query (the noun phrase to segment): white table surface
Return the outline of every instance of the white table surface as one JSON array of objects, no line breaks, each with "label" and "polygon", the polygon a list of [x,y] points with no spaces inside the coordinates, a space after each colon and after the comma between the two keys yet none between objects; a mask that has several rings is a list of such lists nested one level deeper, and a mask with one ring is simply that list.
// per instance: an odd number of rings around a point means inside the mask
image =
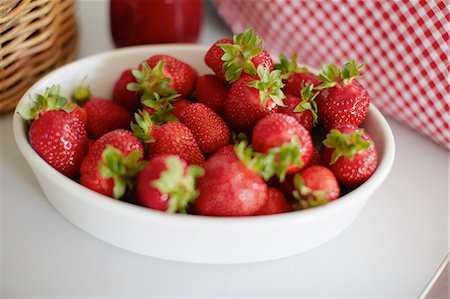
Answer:
[{"label": "white table surface", "polygon": [[[0,184],[2,239],[2,294],[4,298],[13,297],[179,297],[211,298],[216,297],[313,297],[322,298],[341,297],[362,298],[369,297],[414,298],[418,296],[448,252],[448,151],[388,117],[396,140],[397,152],[392,172],[382,186],[373,196],[353,224],[338,237],[316,249],[285,259],[268,262],[229,266],[201,265],[164,261],[124,251],[98,240],[77,228],[60,215],[47,201],[30,169],[16,147],[12,133],[12,114],[0,117]],[[81,30],[81,44],[79,58],[113,48],[109,35],[107,1],[83,1],[78,3],[79,22]],[[225,26],[209,11],[206,17],[200,43],[210,43],[229,34]]]}]

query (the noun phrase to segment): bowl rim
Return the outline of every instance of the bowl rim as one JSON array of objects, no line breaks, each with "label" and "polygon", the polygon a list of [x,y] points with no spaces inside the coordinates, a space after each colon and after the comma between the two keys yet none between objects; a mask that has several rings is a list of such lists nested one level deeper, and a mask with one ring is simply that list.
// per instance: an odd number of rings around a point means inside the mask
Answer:
[{"label": "bowl rim", "polygon": [[[384,141],[382,150],[383,154],[376,170],[368,180],[352,191],[336,200],[319,207],[292,212],[268,215],[232,217],[221,217],[186,214],[170,214],[118,200],[112,199],[87,188],[60,173],[41,158],[34,150],[28,141],[24,120],[17,113],[18,105],[28,101],[30,92],[38,87],[51,76],[59,72],[63,72],[78,64],[86,63],[91,60],[104,59],[124,55],[130,55],[136,52],[159,49],[162,53],[165,49],[176,50],[190,50],[206,52],[210,46],[193,44],[162,44],[158,45],[148,45],[131,47],[112,50],[83,58],[58,68],[47,74],[30,87],[21,98],[14,112],[13,119],[13,131],[15,140],[19,149],[31,168],[36,165],[40,172],[69,192],[76,192],[78,199],[96,207],[124,216],[151,218],[153,220],[181,226],[188,225],[225,225],[231,227],[240,226],[244,224],[248,225],[275,224],[284,225],[291,223],[307,221],[320,215],[324,216],[338,212],[370,196],[378,188],[388,175],[392,167],[395,154],[395,143],[392,131],[385,118],[373,104],[370,105],[368,114],[375,118],[380,127]],[[377,144],[377,151],[381,152],[380,144]]]}]

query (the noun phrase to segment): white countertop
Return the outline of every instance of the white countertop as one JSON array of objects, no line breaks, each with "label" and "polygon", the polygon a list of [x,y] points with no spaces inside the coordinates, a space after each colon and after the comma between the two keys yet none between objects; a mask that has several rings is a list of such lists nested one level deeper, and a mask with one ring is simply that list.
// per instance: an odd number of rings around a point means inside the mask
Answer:
[{"label": "white countertop", "polygon": [[[47,201],[36,179],[15,145],[12,132],[12,114],[0,117],[0,191],[2,235],[2,293],[4,297],[136,297],[193,297],[197,298],[228,297],[303,297],[329,298],[333,297],[360,298],[371,297],[416,298],[429,281],[448,251],[448,151],[388,117],[396,140],[397,151],[393,169],[385,182],[369,201],[353,224],[335,239],[311,251],[277,261],[240,265],[221,266],[192,264],[164,261],[124,251],[98,240],[77,228],[60,215]],[[107,2],[81,1],[78,8],[81,31],[80,58],[112,48],[109,33]],[[225,26],[208,11],[200,42],[209,44],[229,34]]]}]

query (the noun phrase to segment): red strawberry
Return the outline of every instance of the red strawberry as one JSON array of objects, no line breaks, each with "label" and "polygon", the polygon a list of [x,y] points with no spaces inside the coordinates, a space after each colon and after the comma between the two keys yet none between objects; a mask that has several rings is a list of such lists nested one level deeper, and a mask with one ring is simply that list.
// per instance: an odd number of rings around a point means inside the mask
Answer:
[{"label": "red strawberry", "polygon": [[199,102],[204,104],[213,110],[220,115],[222,111],[224,103],[229,87],[229,85],[221,80],[215,75],[206,75],[200,76],[197,80],[195,90],[195,94],[198,101]]},{"label": "red strawberry", "polygon": [[310,133],[296,121],[294,117],[279,113],[275,113],[267,116],[259,121],[255,126],[252,137],[252,144],[255,151],[262,153],[273,153],[275,156],[275,162],[278,162],[276,173],[283,182],[284,175],[297,172],[303,167],[308,164],[311,158],[313,149]]},{"label": "red strawberry", "polygon": [[150,160],[138,175],[136,182],[136,194],[138,202],[143,206],[154,209],[171,213],[180,212],[185,213],[190,204],[195,200],[198,195],[196,188],[196,178],[202,176],[204,172],[202,168],[198,166],[187,166],[186,162],[177,156],[169,155],[161,155]]},{"label": "red strawberry", "polygon": [[316,88],[322,90],[317,98],[318,114],[320,123],[327,129],[331,129],[342,124],[350,124],[358,127],[366,117],[370,103],[370,99],[367,90],[354,78],[360,78],[358,72],[364,65],[357,66],[355,61],[351,60],[350,62],[346,63],[341,70],[335,66],[330,64],[324,65],[323,70],[319,73],[318,77],[323,83]]},{"label": "red strawberry", "polygon": [[88,152],[89,152],[92,146],[96,141],[97,140],[89,139],[88,140]]},{"label": "red strawberry", "polygon": [[285,97],[281,90],[282,84],[279,70],[273,71],[269,74],[269,69],[265,69],[259,66],[258,71],[259,78],[246,75],[241,76],[231,87],[227,95],[224,105],[223,115],[226,122],[235,130],[240,132],[245,131],[251,131],[255,125],[257,121],[269,114],[277,111],[278,106],[284,106],[283,101]]},{"label": "red strawberry", "polygon": [[182,115],[184,111],[192,102],[186,99],[182,98],[181,99],[177,99],[171,103],[174,108],[174,109],[172,112],[173,116],[174,116],[180,120]]},{"label": "red strawberry", "polygon": [[140,95],[135,91],[129,91],[127,88],[128,84],[132,83],[136,83],[136,80],[132,73],[132,69],[128,69],[124,71],[116,82],[114,86],[112,100],[119,105],[126,108],[131,112],[134,112],[140,105]]},{"label": "red strawberry", "polygon": [[143,156],[143,147],[140,141],[130,131],[119,129],[105,134],[92,145],[87,156],[83,160],[80,171],[80,184],[92,190],[110,197],[121,198],[125,193],[127,186],[131,187],[133,183],[133,179],[139,171],[141,166],[140,162]]},{"label": "red strawberry", "polygon": [[257,215],[266,215],[282,213],[291,211],[293,210],[291,205],[287,202],[284,196],[279,190],[272,188],[268,188],[268,196],[266,201],[262,207],[258,210]]},{"label": "red strawberry", "polygon": [[234,149],[234,145],[230,144],[228,144],[216,151],[212,157],[219,156],[223,156],[235,159],[235,160],[239,160],[239,159]]},{"label": "red strawberry", "polygon": [[230,82],[231,83],[237,80],[241,75],[244,72],[253,76],[256,75],[256,70],[259,65],[272,71],[273,69],[273,62],[270,56],[263,48],[263,41],[251,28],[240,34],[235,34],[232,39],[222,39],[213,44],[213,45],[208,51],[205,56],[205,62],[221,80]]},{"label": "red strawberry", "polygon": [[372,138],[364,130],[352,125],[343,125],[331,130],[327,137],[323,142],[324,146],[321,153],[322,161],[333,173],[339,182],[349,187],[355,187],[361,184],[369,178],[377,168],[377,152]]},{"label": "red strawberry", "polygon": [[140,114],[135,114],[136,120],[136,124],[132,123],[131,126],[134,133],[148,145],[149,153],[149,159],[163,154],[172,155],[177,155],[190,164],[202,165],[204,162],[204,158],[192,132],[183,124],[179,122],[169,122],[162,125],[154,125],[148,113],[145,111]]},{"label": "red strawberry", "polygon": [[280,63],[276,64],[274,68],[281,70],[282,74],[283,82],[285,85],[283,89],[284,93],[296,96],[300,95],[302,87],[311,84],[315,86],[320,85],[321,81],[305,67],[298,66],[297,61],[297,54],[292,55],[292,60],[289,60],[284,54],[280,54]]},{"label": "red strawberry", "polygon": [[318,92],[313,95],[312,91],[314,87],[313,85],[308,85],[302,89],[300,94],[300,98],[295,96],[289,95],[284,99],[285,107],[279,107],[278,112],[293,116],[302,126],[309,131],[317,124],[317,105],[314,99],[318,94]]},{"label": "red strawberry", "polygon": [[196,212],[201,215],[218,216],[246,216],[255,215],[258,211],[266,202],[268,194],[267,187],[265,183],[255,172],[248,168],[241,162],[229,157],[221,156],[213,156],[204,164],[205,174],[199,181],[198,188],[200,195],[196,200],[194,206]]},{"label": "red strawberry", "polygon": [[310,160],[306,167],[308,167],[316,165],[322,165],[321,158],[319,152],[313,147],[311,159]]},{"label": "red strawberry", "polygon": [[163,76],[170,79],[170,83],[168,86],[173,88],[175,92],[181,95],[181,97],[186,97],[191,94],[194,89],[196,80],[198,75],[195,69],[186,63],[174,57],[166,55],[156,55],[147,59],[148,66],[152,68],[156,67],[159,62],[164,61]]},{"label": "red strawberry", "polygon": [[295,187],[294,196],[298,201],[297,208],[302,209],[325,204],[330,201],[337,199],[340,195],[340,189],[337,180],[331,171],[325,167],[321,166],[312,166],[305,169],[294,177],[294,183]]},{"label": "red strawberry", "polygon": [[221,39],[214,43],[208,51],[205,56],[205,63],[211,68],[218,78],[224,82],[224,83],[227,82],[223,70],[224,62],[221,57],[225,54],[223,50],[219,45],[228,44],[234,44],[233,39],[225,38],[227,39]]},{"label": "red strawberry", "polygon": [[292,200],[293,196],[292,192],[294,191],[294,178],[295,174],[287,174],[283,183],[282,181],[281,183],[279,178],[275,176],[271,177],[268,183],[269,187],[275,188],[276,189],[282,192],[286,199]]},{"label": "red strawberry", "polygon": [[53,86],[45,90],[45,95],[37,94],[36,101],[30,106],[20,105],[18,111],[25,120],[32,121],[28,133],[30,143],[33,148],[47,163],[60,172],[68,177],[72,177],[78,173],[82,161],[88,149],[88,139],[86,131],[86,116],[82,109],[66,100],[62,95],[62,91],[60,86]]},{"label": "red strawberry", "polygon": [[101,98],[92,98],[83,105],[88,117],[87,131],[90,138],[97,139],[106,133],[118,129],[128,129],[132,118],[131,113],[123,107],[109,100]]},{"label": "red strawberry", "polygon": [[224,121],[212,109],[201,103],[195,103],[186,107],[180,119],[182,123],[186,125],[191,130],[203,154],[211,154],[229,143],[230,137],[230,132]]}]

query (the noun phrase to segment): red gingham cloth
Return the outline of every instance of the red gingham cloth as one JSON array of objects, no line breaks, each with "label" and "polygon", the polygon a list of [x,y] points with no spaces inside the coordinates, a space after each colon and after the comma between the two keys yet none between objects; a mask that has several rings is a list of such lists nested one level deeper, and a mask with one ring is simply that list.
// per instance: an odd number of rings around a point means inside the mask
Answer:
[{"label": "red gingham cloth", "polygon": [[335,1],[243,0],[214,0],[220,15],[235,32],[241,32],[251,26],[265,40],[265,49],[273,55],[299,53],[300,62],[319,69],[325,62],[341,65],[353,57],[358,63],[365,62],[364,75],[361,81],[368,89],[372,101],[379,109],[431,138],[443,146],[450,148],[448,58],[449,60],[449,13],[446,1],[428,0],[368,1],[346,0]]}]

